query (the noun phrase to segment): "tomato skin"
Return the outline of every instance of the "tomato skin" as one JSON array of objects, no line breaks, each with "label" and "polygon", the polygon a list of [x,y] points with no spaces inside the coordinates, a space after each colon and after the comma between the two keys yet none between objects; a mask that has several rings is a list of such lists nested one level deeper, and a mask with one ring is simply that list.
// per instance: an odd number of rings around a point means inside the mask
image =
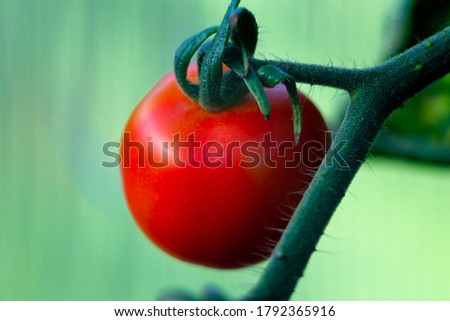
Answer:
[{"label": "tomato skin", "polygon": [[[316,108],[304,95],[300,94],[303,121],[299,144],[293,148],[292,109],[285,89],[282,85],[266,91],[272,107],[271,120],[265,121],[254,99],[249,94],[241,103],[219,112],[210,112],[203,109],[184,94],[178,86],[173,73],[169,73],[146,95],[133,112],[126,126],[121,146],[121,170],[124,190],[129,209],[140,228],[153,242],[168,253],[184,261],[217,268],[239,268],[263,261],[268,258],[301,197],[301,193],[306,188],[325,153],[326,147],[326,124]],[[313,153],[319,157],[310,161],[302,154],[302,163],[292,168],[285,166],[286,161],[292,160],[307,142],[316,142]],[[202,147],[207,144],[223,147],[223,157],[205,158]],[[176,153],[171,149],[175,136],[186,146]],[[261,147],[269,132],[275,148]],[[168,150],[168,166],[153,166],[164,159],[163,149]],[[283,142],[290,142],[290,147],[280,152],[279,145]],[[259,156],[260,161],[250,164],[248,155]],[[196,79],[196,70],[189,68],[189,78]],[[245,141],[255,148],[247,148],[247,155],[242,151]],[[183,159],[186,166],[179,166],[179,159]],[[154,165],[148,164],[151,157]],[[146,158],[143,163],[142,151]],[[136,142],[144,147],[136,147]],[[218,149],[211,148],[212,153]]]}]

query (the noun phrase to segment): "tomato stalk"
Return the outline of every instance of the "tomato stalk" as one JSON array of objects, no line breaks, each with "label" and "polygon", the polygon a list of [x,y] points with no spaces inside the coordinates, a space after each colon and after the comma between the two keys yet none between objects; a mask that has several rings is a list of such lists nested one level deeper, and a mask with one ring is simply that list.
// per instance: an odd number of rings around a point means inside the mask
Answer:
[{"label": "tomato stalk", "polygon": [[[174,64],[176,78],[182,89],[191,99],[197,102],[205,109],[211,111],[219,111],[234,105],[240,101],[250,92],[256,100],[261,112],[266,120],[270,120],[271,107],[265,91],[264,87],[272,88],[279,84],[284,83],[292,105],[293,113],[293,126],[294,142],[298,144],[301,128],[301,106],[294,80],[289,74],[275,66],[268,65],[255,68],[250,64],[256,48],[258,33],[258,27],[252,13],[244,8],[237,8],[239,1],[232,1],[226,13],[220,26],[209,28],[195,35],[184,42],[176,51]],[[198,50],[197,62],[200,78],[199,84],[195,84],[186,79],[187,69],[191,59]],[[223,74],[223,63],[232,70],[224,72]],[[213,33],[217,34],[212,41],[206,41]]]}]

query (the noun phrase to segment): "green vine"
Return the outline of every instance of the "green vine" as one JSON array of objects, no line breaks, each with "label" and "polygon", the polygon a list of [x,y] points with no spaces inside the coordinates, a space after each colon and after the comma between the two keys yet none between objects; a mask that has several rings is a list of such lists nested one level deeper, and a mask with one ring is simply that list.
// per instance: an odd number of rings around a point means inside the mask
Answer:
[{"label": "green vine", "polygon": [[[367,155],[385,120],[394,110],[434,81],[442,77],[450,71],[450,26],[442,31],[401,54],[376,67],[359,71],[359,84],[355,83],[353,89],[349,90],[351,102],[334,140],[333,146],[345,142],[338,155],[333,147],[329,151],[294,214],[267,267],[256,286],[244,298],[251,300],[284,300],[289,299],[331,217],[344,196],[350,184]],[[305,79],[301,81],[316,84],[313,76],[309,79]],[[341,69],[341,76],[346,79],[346,72]],[[296,72],[294,64],[290,72]],[[348,75],[354,75],[354,71],[349,71]],[[325,80],[321,85],[328,85]],[[346,166],[342,166],[342,160]]]},{"label": "green vine", "polygon": [[[283,77],[278,78],[278,83],[290,79],[296,82],[333,87],[346,90],[350,96],[350,104],[330,149],[295,211],[288,226],[273,253],[265,270],[254,288],[241,299],[250,300],[286,300],[290,298],[309,261],[323,232],[361,165],[365,160],[373,143],[385,121],[394,110],[434,81],[448,74],[450,70],[450,26],[404,52],[375,67],[364,69],[349,69],[272,60],[262,60],[253,58],[253,52],[246,52],[245,48],[251,47],[255,38],[241,33],[253,28],[245,28],[246,21],[229,23],[240,1],[233,0],[220,26],[210,28],[188,39],[177,52],[175,62],[175,71],[179,84],[191,98],[200,102],[206,109],[219,110],[235,103],[250,91],[253,95],[261,95],[260,86],[267,85],[267,77],[261,73],[254,72],[268,65]],[[193,55],[199,49],[200,84],[194,84],[186,81],[186,69]],[[256,97],[265,117],[270,112],[265,105],[264,96]],[[222,63],[227,64],[232,70],[222,73]],[[205,42],[209,36],[217,33],[212,42]],[[239,41],[230,40],[230,34]],[[251,22],[246,11],[246,19]],[[230,90],[230,83],[235,87]]]}]

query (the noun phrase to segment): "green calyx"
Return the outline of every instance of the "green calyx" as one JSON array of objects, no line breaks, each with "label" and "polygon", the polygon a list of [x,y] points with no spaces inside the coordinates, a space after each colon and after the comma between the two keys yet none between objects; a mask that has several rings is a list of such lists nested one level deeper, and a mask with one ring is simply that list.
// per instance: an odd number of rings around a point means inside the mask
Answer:
[{"label": "green calyx", "polygon": [[[182,89],[192,100],[196,101],[205,109],[211,111],[218,111],[223,110],[235,104],[241,100],[250,92],[254,97],[266,121],[270,119],[271,108],[270,103],[263,87],[273,87],[281,83],[285,84],[293,109],[293,123],[295,144],[298,144],[301,127],[301,106],[296,87],[294,78],[279,68],[271,65],[266,65],[254,70],[251,63],[257,44],[258,29],[256,21],[252,13],[243,7],[238,8],[240,0],[232,0],[229,6],[220,26],[210,27],[189,38],[181,44],[175,55],[174,67],[177,81]],[[196,52],[199,78],[199,84],[193,83],[187,79],[187,70],[192,58]],[[230,70],[223,72],[224,63]],[[208,38],[214,34],[216,35],[210,42]]]}]

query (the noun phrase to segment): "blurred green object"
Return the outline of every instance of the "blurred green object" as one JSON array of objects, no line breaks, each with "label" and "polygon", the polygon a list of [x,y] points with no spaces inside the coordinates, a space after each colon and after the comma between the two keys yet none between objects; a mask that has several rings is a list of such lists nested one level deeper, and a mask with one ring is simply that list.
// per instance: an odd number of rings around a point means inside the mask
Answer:
[{"label": "blurred green object", "polygon": [[[374,150],[378,152],[421,160],[438,162],[450,164],[450,75],[449,75],[434,83],[405,104],[402,108],[398,109],[386,122],[386,131],[380,134],[375,145]],[[420,39],[424,39],[450,22],[450,1],[432,0],[414,0],[406,2],[407,6],[404,18],[399,21],[393,44],[394,52],[401,52],[414,45]]]},{"label": "blurred green object", "polygon": [[[0,300],[151,300],[172,288],[181,288],[192,293],[200,293],[206,284],[216,284],[232,297],[238,297],[250,288],[259,275],[263,265],[235,271],[222,271],[193,266],[173,259],[160,251],[144,237],[133,221],[124,201],[118,168],[102,168],[102,146],[109,141],[119,141],[122,130],[135,105],[160,78],[172,68],[173,56],[180,43],[195,33],[220,22],[229,0],[189,0],[96,0],[59,1],[55,0],[0,0]],[[450,300],[449,209],[447,194],[450,189],[450,168],[376,158],[370,160],[360,171],[326,231],[293,299],[310,300]],[[370,66],[383,59],[385,30],[399,3],[395,1],[310,0],[254,1],[242,0],[242,4],[254,13],[261,28],[257,55],[314,63],[350,66]],[[300,88],[322,109],[330,124],[346,96],[335,90],[299,84]]]}]

